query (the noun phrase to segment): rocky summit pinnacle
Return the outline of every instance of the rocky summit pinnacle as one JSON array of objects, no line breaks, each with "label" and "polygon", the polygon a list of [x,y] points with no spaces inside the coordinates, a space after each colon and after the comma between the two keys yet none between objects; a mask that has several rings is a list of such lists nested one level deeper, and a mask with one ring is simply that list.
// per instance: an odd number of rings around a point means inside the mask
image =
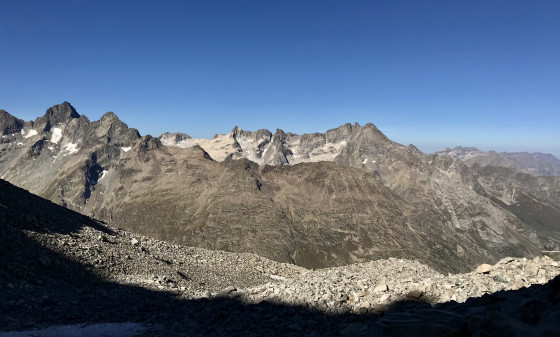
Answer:
[{"label": "rocky summit pinnacle", "polygon": [[33,125],[34,129],[42,130],[46,132],[50,131],[51,127],[59,123],[65,123],[69,121],[74,118],[79,118],[80,116],[75,109],[71,104],[66,101],[62,103],[49,108],[43,116],[36,119]]},{"label": "rocky summit pinnacle", "polygon": [[110,120],[112,121],[116,120],[120,121],[120,120],[116,114],[114,112],[110,111],[108,112],[106,112],[100,119],[100,121]]}]

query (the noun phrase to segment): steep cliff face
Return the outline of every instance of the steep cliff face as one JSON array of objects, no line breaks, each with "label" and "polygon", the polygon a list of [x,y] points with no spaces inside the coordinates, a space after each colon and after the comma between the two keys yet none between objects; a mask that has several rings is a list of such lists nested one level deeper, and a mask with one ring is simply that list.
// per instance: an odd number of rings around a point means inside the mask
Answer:
[{"label": "steep cliff face", "polygon": [[[23,123],[20,132],[4,135],[0,150],[0,177],[66,207],[128,229],[169,241],[207,248],[239,252],[252,252],[279,261],[317,268],[390,257],[414,258],[443,271],[464,271],[484,261],[494,262],[505,256],[532,256],[544,248],[560,248],[557,208],[560,200],[558,180],[532,176],[469,165],[448,156],[424,154],[412,145],[406,146],[393,142],[372,124],[346,124],[323,133],[299,135],[277,130],[274,134],[267,130],[248,132],[236,127],[227,135],[218,135],[209,140],[194,139],[185,134],[165,134],[157,138],[139,135],[110,112],[94,123],[78,114],[71,105],[64,103],[50,109],[34,122]],[[527,207],[511,202],[509,190],[523,191],[523,205],[531,204],[534,216],[524,216]],[[541,207],[547,207],[546,224],[537,211]],[[14,121],[0,123],[3,129],[14,127]]]}]

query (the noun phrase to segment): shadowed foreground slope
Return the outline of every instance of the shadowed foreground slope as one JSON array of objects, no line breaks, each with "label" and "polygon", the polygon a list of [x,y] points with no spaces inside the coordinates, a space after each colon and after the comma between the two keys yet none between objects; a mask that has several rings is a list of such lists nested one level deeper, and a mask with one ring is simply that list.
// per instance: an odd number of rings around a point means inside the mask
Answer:
[{"label": "shadowed foreground slope", "polygon": [[[246,275],[246,281],[237,280],[234,271],[225,276],[207,269],[207,281],[210,289],[217,289],[230,282],[263,283],[262,277],[272,274],[301,276],[301,270],[248,255],[241,255],[159,245],[154,241],[108,228],[93,220],[55,205],[0,180],[0,289],[0,331],[21,330],[52,325],[92,322],[141,322],[147,324],[146,336],[159,335],[220,335],[373,336],[409,336],[412,330],[415,335],[432,336],[508,335],[513,336],[552,336],[560,332],[558,321],[560,313],[560,279],[516,291],[503,291],[459,304],[453,302],[435,305],[419,302],[412,293],[410,299],[388,306],[378,314],[326,314],[319,311],[264,302],[248,305],[225,295],[195,299],[190,295],[205,288],[204,279],[192,280],[201,275],[205,267],[194,267],[219,261],[227,267],[232,259],[239,275]],[[125,284],[110,281],[129,267],[126,260],[141,264],[141,268],[151,273],[176,271],[174,276],[148,286],[132,285],[137,279]],[[183,261],[172,255],[174,249],[184,250]],[[113,250],[105,252],[102,247],[115,245]],[[142,275],[137,269],[129,271]],[[163,254],[168,248],[170,256]]]}]

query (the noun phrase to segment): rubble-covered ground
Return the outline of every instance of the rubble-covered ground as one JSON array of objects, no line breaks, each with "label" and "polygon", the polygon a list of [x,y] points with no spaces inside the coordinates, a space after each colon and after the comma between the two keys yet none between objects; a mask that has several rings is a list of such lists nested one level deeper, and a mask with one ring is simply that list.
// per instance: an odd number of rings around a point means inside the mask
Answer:
[{"label": "rubble-covered ground", "polygon": [[[129,331],[146,336],[215,336],[232,335],[257,336],[267,335],[334,336],[556,336],[560,335],[560,264],[547,257],[528,259],[506,258],[493,266],[482,265],[475,271],[465,274],[443,275],[415,261],[391,259],[318,270],[309,270],[268,260],[252,254],[238,254],[178,246],[112,228],[53,204],[0,181],[0,332],[0,336],[26,336],[20,332],[36,329],[51,329],[46,331],[63,331],[53,327],[92,323],[140,323]],[[40,335],[36,330],[26,335]]]}]

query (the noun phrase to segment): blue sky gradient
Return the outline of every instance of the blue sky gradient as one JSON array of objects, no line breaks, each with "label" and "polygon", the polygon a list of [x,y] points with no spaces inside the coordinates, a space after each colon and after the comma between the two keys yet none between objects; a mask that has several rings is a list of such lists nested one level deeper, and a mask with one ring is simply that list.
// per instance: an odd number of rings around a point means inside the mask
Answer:
[{"label": "blue sky gradient", "polygon": [[43,114],[48,107],[66,100],[91,119],[98,119],[104,112],[113,111],[124,121],[144,134],[158,135],[166,131],[182,131],[194,137],[210,138],[216,133],[227,133],[236,125],[247,130],[279,128],[296,133],[321,132],[348,122],[374,123],[391,139],[404,144],[412,143],[429,152],[448,146],[476,146],[484,150],[548,152],[560,156],[560,1],[337,1],[243,0],[203,1],[73,0],[3,0],[0,5],[0,107],[21,118],[29,120]]}]

